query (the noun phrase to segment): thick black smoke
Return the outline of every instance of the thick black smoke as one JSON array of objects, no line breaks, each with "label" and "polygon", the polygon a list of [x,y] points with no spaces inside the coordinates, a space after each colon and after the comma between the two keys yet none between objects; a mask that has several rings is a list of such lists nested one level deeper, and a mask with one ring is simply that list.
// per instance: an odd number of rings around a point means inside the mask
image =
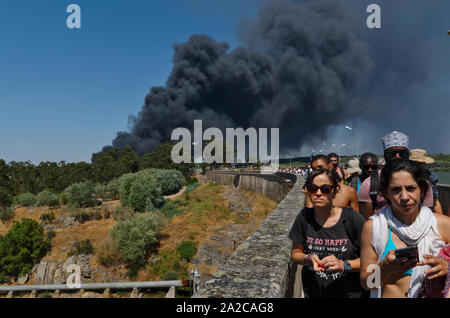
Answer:
[{"label": "thick black smoke", "polygon": [[[243,46],[230,51],[228,43],[218,42],[206,35],[194,35],[186,43],[174,45],[173,69],[164,87],[154,87],[146,97],[144,106],[138,115],[132,119],[130,132],[119,132],[111,145],[118,147],[131,146],[140,154],[152,151],[162,142],[170,140],[172,130],[178,127],[193,128],[194,119],[203,119],[203,129],[210,127],[250,127],[261,128],[280,127],[280,149],[298,149],[306,142],[326,139],[327,127],[356,119],[365,122],[374,117],[382,122],[383,114],[409,88],[409,84],[419,82],[426,77],[427,71],[422,62],[419,67],[411,67],[423,57],[424,47],[417,47],[416,51],[407,53],[407,47],[396,54],[392,60],[387,57],[389,52],[373,53],[377,36],[370,37],[365,29],[365,17],[369,14],[349,6],[347,2],[336,0],[315,0],[311,1],[272,1],[263,6],[255,20],[245,25],[241,35]],[[392,48],[400,48],[392,38]],[[402,38],[399,42],[411,41],[415,40]]]}]

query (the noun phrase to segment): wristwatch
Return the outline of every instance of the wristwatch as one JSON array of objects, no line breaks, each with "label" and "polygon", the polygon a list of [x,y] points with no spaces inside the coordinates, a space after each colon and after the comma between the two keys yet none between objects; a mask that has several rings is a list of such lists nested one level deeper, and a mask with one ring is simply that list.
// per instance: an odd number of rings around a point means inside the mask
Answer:
[{"label": "wristwatch", "polygon": [[352,268],[350,263],[346,260],[344,262],[344,266],[343,273],[350,272]]}]

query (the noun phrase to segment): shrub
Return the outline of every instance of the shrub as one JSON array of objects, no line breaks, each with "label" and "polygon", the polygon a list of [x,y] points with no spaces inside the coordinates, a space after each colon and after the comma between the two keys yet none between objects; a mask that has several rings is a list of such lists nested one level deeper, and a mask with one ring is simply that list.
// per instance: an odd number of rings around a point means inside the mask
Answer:
[{"label": "shrub", "polygon": [[158,233],[164,224],[162,215],[155,213],[147,213],[145,214],[136,215],[133,217],[119,222],[111,229],[111,235],[116,245],[119,248],[120,254],[125,261],[130,265],[135,266],[143,266],[145,263],[146,254],[152,245],[158,242]]},{"label": "shrub", "polygon": [[37,221],[27,218],[23,218],[20,222],[16,222],[5,236],[0,238],[0,272],[5,276],[9,277],[22,276],[31,272],[33,265],[49,251],[50,247],[50,241],[45,237],[43,227]]},{"label": "shrub", "polygon": [[18,195],[16,198],[18,204],[23,207],[27,207],[34,206],[36,203],[36,195],[33,194],[29,192],[27,193],[23,193]]},{"label": "shrub", "polygon": [[37,205],[40,206],[45,206],[54,207],[59,206],[59,199],[57,195],[48,190],[44,190],[38,194],[36,198]]},{"label": "shrub", "polygon": [[192,185],[193,184],[197,184],[198,182],[197,178],[193,177],[186,180],[186,186]]},{"label": "shrub", "polygon": [[97,250],[97,258],[100,264],[106,267],[114,266],[115,265],[119,264],[121,260],[120,255],[119,249],[117,247],[111,237],[108,236]]},{"label": "shrub", "polygon": [[50,241],[56,236],[56,232],[54,231],[51,231],[47,232],[46,236],[48,241]]},{"label": "shrub", "polygon": [[94,248],[90,240],[88,239],[81,241],[76,241],[74,244],[74,248],[69,251],[68,256],[78,255],[83,254],[87,255],[90,254],[94,254]]},{"label": "shrub", "polygon": [[178,273],[173,271],[170,271],[166,272],[163,276],[163,280],[177,280],[178,278]]},{"label": "shrub", "polygon": [[102,198],[105,200],[115,200],[119,199],[120,191],[120,183],[118,179],[113,179],[105,186]]},{"label": "shrub", "polygon": [[175,193],[184,185],[186,184],[185,178],[181,172],[177,170],[157,169],[151,169],[149,170],[144,170],[152,174],[156,178],[157,184],[161,187],[162,195],[167,195]]},{"label": "shrub", "polygon": [[68,194],[64,192],[62,192],[59,197],[59,200],[60,206],[64,206],[68,204]]},{"label": "shrub", "polygon": [[161,208],[161,212],[166,216],[170,218],[176,215],[184,213],[185,211],[181,209],[181,210],[176,207],[172,204],[168,202]]},{"label": "shrub", "polygon": [[137,178],[137,173],[128,173],[123,175],[118,179],[119,187],[120,200],[123,205],[128,205],[128,200],[131,188],[135,179]]},{"label": "shrub", "polygon": [[0,187],[0,207],[6,208],[11,206],[13,202],[13,198],[8,190],[4,188]]},{"label": "shrub", "polygon": [[93,217],[92,213],[84,209],[71,207],[71,208],[68,209],[68,212],[69,216],[74,217],[76,221],[80,222],[78,223],[83,223],[93,218]]},{"label": "shrub", "polygon": [[117,221],[121,221],[129,218],[133,216],[134,214],[133,210],[129,207],[123,206],[118,206],[114,209],[113,214],[113,218]]},{"label": "shrub", "polygon": [[105,219],[109,219],[110,217],[111,212],[110,211],[108,207],[108,206],[105,205],[102,209],[103,214],[103,218]]},{"label": "shrub", "polygon": [[67,194],[67,202],[69,206],[76,207],[93,207],[97,205],[97,201],[96,184],[90,180],[85,182],[72,184],[63,191]]},{"label": "shrub", "polygon": [[14,214],[14,210],[11,208],[0,208],[0,221],[1,219],[2,223],[5,223],[13,218]]},{"label": "shrub", "polygon": [[158,185],[156,180],[150,175],[146,173],[141,173],[133,182],[132,187],[131,185],[128,201],[128,205],[132,207],[136,212],[140,212],[149,211],[155,208],[161,207],[164,203],[164,199],[161,192],[161,189]]},{"label": "shrub", "polygon": [[55,220],[55,217],[53,213],[49,213],[45,214],[45,213],[43,214],[38,218],[45,223],[50,223]]},{"label": "shrub", "polygon": [[196,244],[190,241],[183,241],[177,248],[177,252],[180,256],[180,257],[184,259],[188,262],[190,262],[197,252],[197,249]]}]

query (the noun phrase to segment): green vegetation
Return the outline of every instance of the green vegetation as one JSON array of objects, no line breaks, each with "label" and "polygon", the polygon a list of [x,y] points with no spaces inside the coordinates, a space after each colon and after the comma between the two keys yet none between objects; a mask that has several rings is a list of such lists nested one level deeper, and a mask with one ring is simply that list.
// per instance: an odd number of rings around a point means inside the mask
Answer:
[{"label": "green vegetation", "polygon": [[73,242],[74,248],[73,248],[69,251],[68,256],[79,255],[83,254],[87,255],[90,254],[94,254],[94,248],[90,240],[89,239],[85,239],[87,240]]},{"label": "green vegetation", "polygon": [[34,264],[47,253],[51,246],[50,241],[45,237],[42,225],[32,219],[24,218],[20,222],[16,222],[5,236],[0,236],[0,279],[3,282],[7,282],[10,278],[24,275],[30,273]]},{"label": "green vegetation", "polygon": [[85,181],[87,182],[77,183],[73,184],[65,189],[64,192],[66,195],[67,200],[67,204],[71,207],[92,207],[97,205],[97,191],[98,189],[95,183],[91,181]]},{"label": "green vegetation", "polygon": [[10,220],[14,217],[14,211],[12,208],[8,207],[9,208],[0,208],[0,220],[3,222],[1,223],[5,223]]},{"label": "green vegetation", "polygon": [[7,208],[11,206],[13,202],[13,198],[12,196],[7,189],[3,188],[0,188],[0,208]]},{"label": "green vegetation", "polygon": [[42,222],[46,223],[50,223],[54,221],[55,219],[55,217],[53,213],[46,213],[42,214],[39,218]]},{"label": "green vegetation", "polygon": [[177,215],[181,214],[185,212],[183,209],[179,209],[173,204],[169,202],[168,202],[164,204],[164,205],[160,210],[162,213],[163,214],[170,219],[171,218],[176,215]]},{"label": "green vegetation", "polygon": [[38,206],[44,206],[55,207],[59,206],[59,197],[55,194],[49,190],[44,190],[38,194],[36,198],[36,202]]},{"label": "green vegetation", "polygon": [[197,252],[197,248],[194,242],[190,241],[184,241],[179,245],[177,247],[177,252],[180,256],[181,258],[187,260],[185,261],[190,262]]},{"label": "green vegetation", "polygon": [[36,203],[36,195],[33,194],[29,192],[21,194],[19,194],[16,198],[17,204],[23,207],[27,207],[34,206]]},{"label": "green vegetation", "polygon": [[151,271],[160,277],[164,280],[188,279],[189,276],[188,271],[188,263],[182,259],[176,251],[172,250],[164,250],[157,254],[156,257],[157,261],[151,264]]},{"label": "green vegetation", "polygon": [[121,257],[133,268],[138,268],[144,266],[147,253],[152,246],[158,242],[158,235],[164,224],[163,216],[156,212],[154,213],[138,214],[130,218],[118,222],[111,230],[111,236],[119,250]]},{"label": "green vegetation", "polygon": [[121,260],[120,253],[119,249],[117,247],[111,237],[108,237],[100,246],[97,251],[97,258],[100,264],[106,267],[114,266],[115,265],[119,264]]}]

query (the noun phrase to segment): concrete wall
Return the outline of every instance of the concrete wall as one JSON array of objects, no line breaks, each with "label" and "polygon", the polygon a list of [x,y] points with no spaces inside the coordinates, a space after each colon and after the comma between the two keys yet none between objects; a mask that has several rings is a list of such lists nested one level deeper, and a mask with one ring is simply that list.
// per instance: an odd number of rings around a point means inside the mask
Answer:
[{"label": "concrete wall", "polygon": [[[193,298],[273,298],[292,297],[295,289],[293,285],[297,271],[297,266],[291,260],[291,242],[287,236],[294,221],[304,204],[304,195],[302,191],[303,181],[300,177],[289,192],[276,208],[252,234],[249,238],[241,244],[227,261],[214,275],[212,279],[203,284],[195,294]],[[260,185],[254,185],[259,182],[264,185],[264,181],[254,178],[262,178],[269,182],[276,183],[279,178],[265,178],[265,176],[244,176],[246,186],[267,189]],[[235,180],[231,174],[227,176],[210,176],[231,185]],[[265,185],[274,190],[275,186]],[[278,196],[280,192],[276,191],[274,195]]]},{"label": "concrete wall", "polygon": [[[227,185],[233,185],[239,189],[253,191],[264,195],[279,203],[288,193],[291,187],[284,177],[280,176],[243,172],[232,172],[210,171],[206,173],[207,178],[210,182]],[[294,175],[294,179],[296,179]]]},{"label": "concrete wall", "polygon": [[450,185],[442,184],[438,184],[438,188],[440,197],[440,201],[443,208],[444,214],[447,214],[448,216],[448,208],[450,208]]}]

